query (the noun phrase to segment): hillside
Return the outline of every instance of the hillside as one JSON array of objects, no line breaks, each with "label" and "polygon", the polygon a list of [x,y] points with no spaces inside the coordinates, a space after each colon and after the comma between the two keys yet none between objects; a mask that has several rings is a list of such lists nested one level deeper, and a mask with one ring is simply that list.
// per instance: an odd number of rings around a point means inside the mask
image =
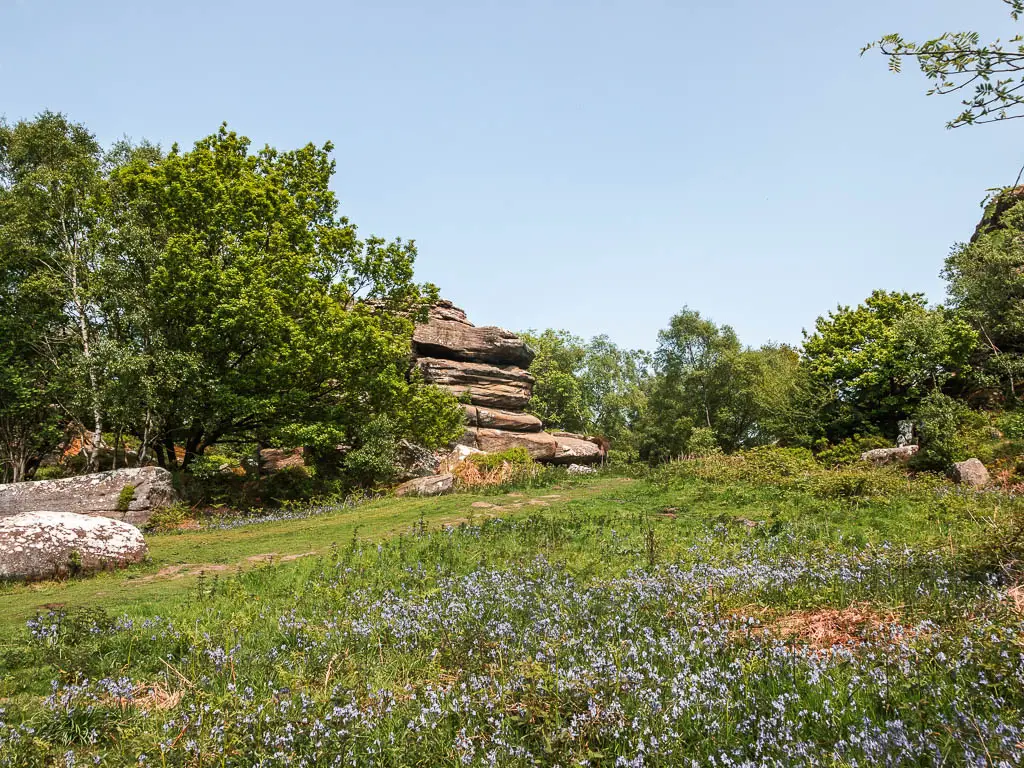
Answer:
[{"label": "hillside", "polygon": [[[1020,758],[1022,695],[1021,619],[1006,545],[1024,510],[1016,498],[999,493],[962,491],[942,480],[883,469],[822,470],[789,452],[777,450],[677,464],[632,478],[606,474],[547,487],[425,500],[388,499],[299,520],[151,536],[151,564],[91,581],[5,589],[3,603],[1,765],[93,764],[114,765],[662,765],[695,764],[790,765],[921,764],[1010,764]],[[19,630],[14,626],[42,603],[65,603]]]}]

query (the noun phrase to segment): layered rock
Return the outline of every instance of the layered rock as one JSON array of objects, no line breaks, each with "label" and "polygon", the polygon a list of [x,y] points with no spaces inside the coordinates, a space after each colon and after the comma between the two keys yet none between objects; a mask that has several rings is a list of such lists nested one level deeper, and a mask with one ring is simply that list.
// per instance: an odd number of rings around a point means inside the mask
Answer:
[{"label": "layered rock", "polygon": [[516,432],[537,432],[542,430],[543,426],[541,420],[531,414],[479,407],[473,405],[465,404],[464,409],[466,413],[467,423],[470,427],[481,427],[491,429],[498,429]]},{"label": "layered rock", "polygon": [[509,331],[492,326],[476,327],[466,319],[465,313],[448,302],[441,302],[431,310],[430,321],[415,328],[413,339],[413,349],[418,356],[528,368],[535,355],[534,351],[519,337]]},{"label": "layered rock", "polygon": [[414,366],[421,372],[424,380],[448,390],[464,401],[467,429],[457,445],[473,450],[496,452],[519,447],[525,448],[535,460],[554,463],[575,464],[599,462],[605,455],[604,445],[579,435],[568,433],[547,434],[540,419],[524,412],[532,395],[535,379],[527,369],[536,354],[521,338],[510,332],[496,327],[477,327],[468,321],[464,312],[447,301],[441,301],[432,308],[427,322],[416,327],[413,339]]},{"label": "layered rock", "polygon": [[500,366],[486,363],[459,361],[428,357],[416,358],[416,365],[423,374],[425,380],[446,389],[461,398],[467,396],[473,405],[514,411],[523,409],[530,400],[535,379],[525,370],[515,366]]},{"label": "layered rock", "polygon": [[66,512],[38,511],[0,518],[0,580],[37,580],[87,574],[140,562],[147,555],[147,548],[141,532],[133,526],[121,521]]},{"label": "layered rock", "polygon": [[145,524],[154,511],[174,503],[178,498],[168,471],[157,466],[117,470],[53,480],[37,481],[0,485],[0,518],[41,510],[107,517],[141,526]]}]

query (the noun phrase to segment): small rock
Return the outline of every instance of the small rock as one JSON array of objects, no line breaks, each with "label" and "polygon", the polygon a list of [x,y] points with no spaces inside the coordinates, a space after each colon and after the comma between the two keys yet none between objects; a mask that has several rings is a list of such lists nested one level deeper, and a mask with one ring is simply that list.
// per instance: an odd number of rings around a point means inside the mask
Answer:
[{"label": "small rock", "polygon": [[431,476],[412,479],[396,488],[394,492],[396,496],[438,496],[450,491],[454,484],[454,474],[440,474]]},{"label": "small rock", "polygon": [[964,461],[953,464],[951,475],[954,481],[959,484],[974,488],[982,488],[988,485],[989,481],[989,473],[981,461],[976,458],[970,458]]},{"label": "small rock", "polygon": [[882,448],[870,450],[861,454],[861,460],[880,466],[887,465],[893,463],[905,463],[911,459],[919,450],[919,446],[915,445],[906,445],[889,448]]},{"label": "small rock", "polygon": [[595,468],[579,464],[569,464],[566,471],[570,474],[579,475],[595,474],[598,472]]},{"label": "small rock", "polygon": [[0,579],[23,580],[36,580],[87,574],[140,562],[148,554],[142,532],[128,523],[103,517],[66,512],[39,511],[0,518]]}]

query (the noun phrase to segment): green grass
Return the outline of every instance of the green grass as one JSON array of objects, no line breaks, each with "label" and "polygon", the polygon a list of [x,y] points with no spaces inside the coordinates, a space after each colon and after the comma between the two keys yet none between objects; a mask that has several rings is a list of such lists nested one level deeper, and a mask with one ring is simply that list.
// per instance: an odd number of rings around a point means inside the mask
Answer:
[{"label": "green grass", "polygon": [[[201,766],[316,765],[709,765],[712,758],[756,765],[826,764],[983,765],[1017,761],[1024,724],[1024,627],[1006,599],[1007,573],[989,543],[1007,521],[1021,519],[1020,502],[998,494],[964,494],[933,478],[910,482],[897,472],[822,471],[753,458],[710,460],[627,477],[608,475],[510,494],[454,495],[437,499],[386,499],[309,519],[149,537],[152,561],[143,567],[79,581],[4,588],[0,601],[0,766],[48,765],[67,759],[113,765]],[[23,623],[47,603],[65,607],[32,622],[31,637]],[[827,624],[840,640],[821,641],[814,622]]]},{"label": "green grass", "polygon": [[[0,632],[12,632],[39,611],[54,607],[72,609],[99,606],[110,612],[143,616],[166,610],[168,604],[181,599],[192,588],[200,571],[213,575],[253,566],[261,561],[328,552],[332,545],[348,544],[355,535],[360,541],[375,542],[405,531],[422,521],[433,527],[456,523],[475,517],[478,521],[489,515],[515,513],[511,506],[544,495],[557,494],[565,500],[597,498],[623,483],[620,478],[611,478],[583,487],[554,487],[539,491],[523,490],[520,496],[500,497],[464,494],[429,499],[407,498],[386,498],[334,513],[304,519],[265,523],[225,530],[189,531],[148,535],[149,557],[146,563],[126,570],[102,573],[87,579],[17,585],[0,583]],[[510,509],[477,509],[471,505],[479,500],[502,505]],[[541,500],[546,504],[559,505],[564,501],[550,498]]]}]

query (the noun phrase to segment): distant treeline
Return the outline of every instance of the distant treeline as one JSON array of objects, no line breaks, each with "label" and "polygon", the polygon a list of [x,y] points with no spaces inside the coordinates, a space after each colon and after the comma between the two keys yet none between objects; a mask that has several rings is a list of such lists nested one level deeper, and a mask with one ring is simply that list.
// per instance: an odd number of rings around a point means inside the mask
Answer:
[{"label": "distant treeline", "polygon": [[919,464],[938,469],[962,457],[999,428],[1010,437],[1024,437],[1015,414],[1021,403],[1024,357],[1024,187],[1001,190],[989,200],[981,225],[970,241],[954,246],[943,267],[948,293],[945,304],[930,306],[923,295],[876,290],[858,307],[842,306],[817,320],[800,347],[769,345],[754,349],[743,346],[731,326],[716,324],[688,307],[670,319],[653,353],[619,348],[602,335],[588,343],[564,331],[529,332],[528,337],[539,353],[532,369],[538,379],[532,409],[547,422],[573,430],[599,432],[610,438],[619,450],[651,462],[717,450],[729,452],[766,444],[801,446],[820,451],[850,440],[867,447],[894,442],[900,421],[914,420],[924,448]]}]

